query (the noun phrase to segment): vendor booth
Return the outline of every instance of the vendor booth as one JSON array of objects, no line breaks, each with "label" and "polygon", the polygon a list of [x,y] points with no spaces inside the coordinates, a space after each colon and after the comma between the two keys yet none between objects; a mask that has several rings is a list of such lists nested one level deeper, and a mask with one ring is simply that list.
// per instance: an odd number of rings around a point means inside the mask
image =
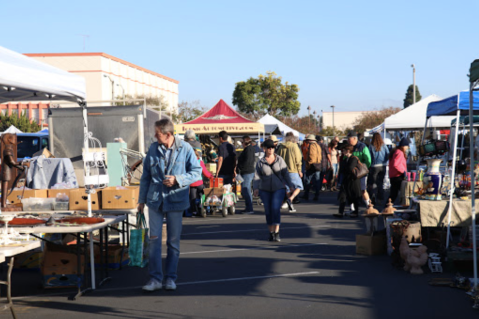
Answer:
[{"label": "vendor booth", "polygon": [[274,117],[268,114],[264,116],[259,120],[258,119],[258,123],[262,123],[266,125],[274,124],[277,125],[283,136],[287,133],[292,131],[294,135],[299,138],[300,141],[304,140],[305,136],[305,134],[301,133],[298,131],[291,128]]},{"label": "vendor booth", "polygon": [[227,104],[221,99],[214,107],[199,117],[191,121],[184,123],[175,125],[175,134],[183,134],[188,130],[192,130],[197,134],[217,134],[221,131],[225,131],[229,134],[241,134],[243,135],[265,133],[264,125],[250,120],[244,117]]},{"label": "vendor booth", "polygon": [[[0,46],[0,103],[12,101],[69,101],[79,104],[78,112],[83,114],[81,131],[70,133],[82,136],[83,159],[86,164],[84,173],[86,189],[39,189],[6,191],[2,194],[4,200],[8,197],[10,204],[2,204],[0,219],[5,225],[5,231],[0,234],[0,255],[8,247],[15,245],[30,249],[39,246],[40,240],[46,240],[37,234],[68,233],[75,234],[77,242],[76,260],[80,260],[80,248],[81,244],[85,255],[89,254],[89,269],[91,281],[89,283],[86,275],[87,263],[75,263],[73,285],[79,291],[73,298],[80,296],[84,291],[96,288],[95,269],[95,255],[93,247],[92,230],[100,230],[100,242],[94,244],[100,248],[100,263],[103,268],[100,274],[107,274],[103,278],[108,278],[106,263],[108,256],[108,228],[126,220],[126,214],[133,213],[128,210],[117,210],[112,213],[117,216],[111,217],[103,210],[99,211],[104,217],[92,216],[94,207],[101,207],[99,201],[102,188],[108,184],[101,173],[94,173],[99,166],[104,164],[104,160],[97,156],[101,154],[97,150],[94,156],[89,150],[95,139],[89,131],[85,100],[86,96],[85,79],[80,76],[61,70]],[[14,255],[10,250],[3,255],[11,258],[8,273],[8,280],[2,284],[11,285],[10,278]],[[73,193],[77,194],[77,201],[83,207],[74,208],[75,212],[68,210],[74,198]],[[57,195],[59,193],[70,193],[69,202],[60,202]],[[27,243],[33,238],[37,238],[35,246]],[[76,210],[88,211],[88,215],[81,213]],[[89,226],[73,227],[78,223]],[[123,236],[127,225],[123,224]],[[13,306],[8,293],[9,305]],[[24,168],[29,165],[22,163]],[[105,256],[105,263],[101,262]],[[39,224],[43,227],[36,228]],[[85,262],[88,256],[84,256]],[[13,203],[20,200],[20,203]],[[48,194],[53,193],[53,197]]]}]

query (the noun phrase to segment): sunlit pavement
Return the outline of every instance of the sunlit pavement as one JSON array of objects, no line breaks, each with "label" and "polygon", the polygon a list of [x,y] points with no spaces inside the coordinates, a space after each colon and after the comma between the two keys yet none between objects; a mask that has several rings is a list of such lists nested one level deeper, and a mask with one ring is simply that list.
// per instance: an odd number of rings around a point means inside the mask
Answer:
[{"label": "sunlit pavement", "polygon": [[[281,230],[281,243],[269,242],[262,207],[255,205],[255,215],[211,216],[204,218],[185,218],[182,238],[181,257],[179,267],[178,289],[174,292],[160,291],[145,294],[140,288],[148,280],[145,269],[127,267],[120,271],[111,272],[112,280],[96,290],[75,301],[68,301],[69,289],[41,290],[39,273],[17,272],[13,273],[15,302],[18,318],[249,318],[457,318],[471,318],[479,315],[463,291],[429,286],[428,280],[437,276],[430,274],[414,276],[392,266],[388,256],[361,256],[355,254],[355,235],[363,231],[363,220],[350,218],[336,219],[331,215],[338,209],[335,204],[337,193],[322,193],[318,202],[310,201],[295,205],[297,212],[290,214],[283,210]],[[9,318],[9,312],[2,311],[1,317]],[[238,210],[243,209],[243,202],[239,201]]]}]

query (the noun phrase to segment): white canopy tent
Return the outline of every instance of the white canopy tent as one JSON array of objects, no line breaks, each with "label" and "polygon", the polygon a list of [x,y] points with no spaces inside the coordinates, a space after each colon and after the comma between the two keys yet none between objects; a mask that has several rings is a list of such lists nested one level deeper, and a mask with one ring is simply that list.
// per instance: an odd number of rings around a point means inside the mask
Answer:
[{"label": "white canopy tent", "polygon": [[[397,113],[386,118],[384,122],[386,130],[410,130],[423,129],[426,118],[427,108],[430,103],[443,99],[433,94],[406,108]],[[435,128],[450,128],[452,119],[456,116],[444,116],[440,117],[431,117],[428,122],[428,127]]]},{"label": "white canopy tent", "polygon": [[300,140],[304,140],[305,136],[305,134],[303,134],[291,128],[274,117],[268,114],[259,119],[258,122],[266,125],[269,124],[273,124],[277,125],[279,129],[282,133],[284,135],[289,132],[293,132],[295,136],[299,137]]},{"label": "white canopy tent", "polygon": [[22,131],[17,128],[13,125],[10,126],[10,127],[3,132],[0,133],[0,134],[9,133],[14,134],[23,133]]},{"label": "white canopy tent", "polygon": [[[86,96],[86,88],[85,79],[77,75],[61,70],[0,46],[0,103],[15,101],[42,101],[63,100],[76,102],[81,106],[81,110],[83,114],[84,137],[84,152],[89,153],[89,138],[86,104],[85,100]],[[91,284],[92,289],[96,289],[93,241],[90,241]],[[91,189],[94,185],[87,185],[88,203],[88,215],[91,216]],[[77,297],[82,294],[80,286]]]},{"label": "white canopy tent", "polygon": [[61,70],[0,46],[0,103],[15,101],[21,101],[66,100],[76,102],[82,102],[86,97],[86,90],[85,79],[77,75]]}]

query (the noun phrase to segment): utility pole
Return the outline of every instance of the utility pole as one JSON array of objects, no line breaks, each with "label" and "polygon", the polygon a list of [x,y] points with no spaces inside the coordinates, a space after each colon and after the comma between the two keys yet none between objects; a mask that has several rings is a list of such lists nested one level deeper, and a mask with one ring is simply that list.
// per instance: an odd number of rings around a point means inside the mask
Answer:
[{"label": "utility pole", "polygon": [[411,66],[413,69],[413,104],[417,103],[416,102],[416,93],[415,76],[415,66],[413,63]]},{"label": "utility pole", "polygon": [[88,38],[91,36],[87,35],[79,34],[79,36],[83,37],[83,52],[85,52],[86,46],[86,38]]},{"label": "utility pole", "polygon": [[308,125],[308,129],[310,132],[310,112],[311,108],[309,105],[307,109],[308,111],[308,122],[309,120]]},{"label": "utility pole", "polygon": [[335,134],[335,130],[334,117],[334,110],[335,106],[333,105],[331,106],[332,110],[332,120],[333,130],[333,134]]}]

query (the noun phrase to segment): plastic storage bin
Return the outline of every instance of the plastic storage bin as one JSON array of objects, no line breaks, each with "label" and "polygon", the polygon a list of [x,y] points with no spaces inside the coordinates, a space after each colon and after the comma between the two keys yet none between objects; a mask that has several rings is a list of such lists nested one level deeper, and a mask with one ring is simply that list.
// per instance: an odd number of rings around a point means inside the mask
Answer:
[{"label": "plastic storage bin", "polygon": [[67,201],[55,201],[53,204],[53,210],[58,211],[65,211],[69,209],[69,202]]},{"label": "plastic storage bin", "polygon": [[53,208],[53,203],[55,203],[55,198],[24,198],[23,200],[22,198],[23,210],[26,211],[51,211]]}]

